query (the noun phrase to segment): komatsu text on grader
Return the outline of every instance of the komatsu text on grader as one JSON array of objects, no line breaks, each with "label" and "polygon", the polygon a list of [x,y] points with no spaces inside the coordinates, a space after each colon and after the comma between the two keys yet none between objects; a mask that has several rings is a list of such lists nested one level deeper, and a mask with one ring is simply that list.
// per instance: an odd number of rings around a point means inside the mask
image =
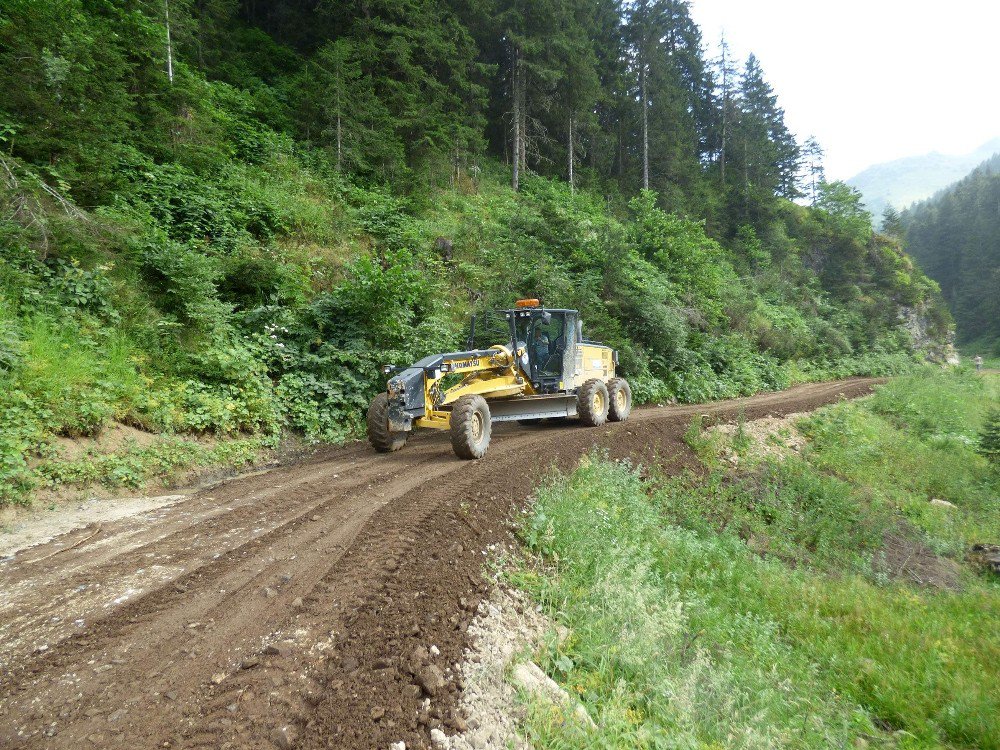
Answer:
[{"label": "komatsu text on grader", "polygon": [[415,427],[449,430],[454,451],[461,459],[479,459],[486,453],[490,440],[492,422],[517,420],[526,423],[577,416],[583,424],[594,426],[627,419],[632,405],[631,389],[625,379],[616,377],[617,353],[609,347],[584,339],[578,310],[544,308],[537,299],[519,300],[513,309],[497,310],[472,319],[467,351],[431,355],[404,369],[386,365],[384,371],[389,377],[386,391],[377,395],[369,407],[367,419],[369,441],[380,453],[401,449]]}]

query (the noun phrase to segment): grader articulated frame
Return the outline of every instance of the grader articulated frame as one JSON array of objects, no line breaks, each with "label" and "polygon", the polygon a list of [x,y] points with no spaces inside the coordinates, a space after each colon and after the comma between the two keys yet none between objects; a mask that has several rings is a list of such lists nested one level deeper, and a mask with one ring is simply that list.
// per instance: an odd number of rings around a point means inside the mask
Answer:
[{"label": "grader articulated frame", "polygon": [[[368,438],[377,451],[388,452],[402,448],[414,428],[449,429],[454,452],[463,459],[482,458],[489,445],[492,422],[516,420],[526,424],[546,419],[577,417],[585,424],[595,426],[608,421],[625,421],[633,404],[630,387],[623,378],[616,377],[617,353],[608,347],[584,339],[578,311],[566,309],[546,309],[535,299],[519,300],[514,308],[495,311],[472,321],[467,351],[429,355],[404,370],[386,365],[388,379],[386,391],[377,395],[368,410]],[[477,349],[474,344],[490,336],[495,343]]]}]

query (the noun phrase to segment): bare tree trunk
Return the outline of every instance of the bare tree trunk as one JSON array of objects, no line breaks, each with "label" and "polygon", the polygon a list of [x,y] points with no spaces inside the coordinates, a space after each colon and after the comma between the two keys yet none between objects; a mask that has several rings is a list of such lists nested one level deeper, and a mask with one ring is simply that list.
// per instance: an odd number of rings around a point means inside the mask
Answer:
[{"label": "bare tree trunk", "polygon": [[743,141],[744,161],[744,184],[745,192],[749,185],[749,175],[748,152],[748,147],[746,137]]},{"label": "bare tree trunk", "polygon": [[336,167],[338,172],[342,171],[342,121],[339,102],[338,100],[338,106],[336,126],[337,156],[337,163]]},{"label": "bare tree trunk", "polygon": [[724,187],[725,184],[726,160],[727,135],[727,130],[726,113],[724,108],[723,113],[722,140],[720,160],[721,176],[721,182]]},{"label": "bare tree trunk", "polygon": [[[722,121],[722,136],[720,160],[721,180],[723,187],[725,186],[726,158],[726,152],[728,136],[728,94],[726,91],[723,98]],[[724,92],[726,84],[724,79]]]},{"label": "bare tree trunk", "polygon": [[169,10],[169,0],[164,0],[165,13],[166,29],[167,61],[168,82],[172,85],[174,76],[173,75],[172,48],[170,23]]},{"label": "bare tree trunk", "polygon": [[520,118],[520,149],[519,154],[521,165],[521,170],[526,173],[527,169],[526,155],[527,147],[527,120],[526,89],[524,71],[523,67],[519,66],[520,72],[520,102],[519,106]]},{"label": "bare tree trunk", "polygon": [[644,63],[640,69],[640,79],[642,102],[642,123],[643,145],[643,190],[649,190],[649,150],[648,127],[648,107],[647,86],[645,65]]},{"label": "bare tree trunk", "polygon": [[515,47],[512,77],[513,122],[514,132],[512,160],[513,164],[512,179],[512,187],[515,192],[519,190],[519,184],[522,146],[521,141],[520,81],[520,63],[518,51]]},{"label": "bare tree trunk", "polygon": [[569,119],[568,144],[568,179],[571,190],[571,193],[575,192],[574,177],[574,118],[572,114]]},{"label": "bare tree trunk", "polygon": [[729,136],[729,60],[726,55],[726,38],[723,34],[722,41],[722,152],[719,156],[719,167],[722,172],[722,183],[723,189],[726,185],[726,142]]}]

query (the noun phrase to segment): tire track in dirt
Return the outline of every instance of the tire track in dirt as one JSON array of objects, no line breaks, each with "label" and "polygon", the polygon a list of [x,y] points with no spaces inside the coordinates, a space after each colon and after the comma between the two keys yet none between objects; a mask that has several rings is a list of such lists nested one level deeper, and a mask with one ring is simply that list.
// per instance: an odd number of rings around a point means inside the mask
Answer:
[{"label": "tire track in dirt", "polygon": [[784,392],[706,405],[637,409],[627,423],[589,429],[573,424],[531,428],[498,424],[488,456],[479,462],[461,462],[452,455],[446,434],[419,435],[401,452],[379,456],[364,445],[322,450],[308,460],[256,476],[234,480],[147,515],[109,523],[93,539],[49,557],[60,540],[23,551],[0,568],[0,748],[189,747],[238,748],[297,747],[385,748],[400,739],[410,748],[428,746],[430,728],[455,729],[463,724],[455,709],[459,684],[445,675],[466,645],[465,631],[486,588],[480,573],[489,545],[511,543],[510,522],[532,490],[551,467],[567,469],[594,446],[610,455],[677,468],[692,460],[681,438],[694,413],[722,421],[744,411],[747,418],[798,411],[868,392],[877,380],[855,380],[799,386]]}]

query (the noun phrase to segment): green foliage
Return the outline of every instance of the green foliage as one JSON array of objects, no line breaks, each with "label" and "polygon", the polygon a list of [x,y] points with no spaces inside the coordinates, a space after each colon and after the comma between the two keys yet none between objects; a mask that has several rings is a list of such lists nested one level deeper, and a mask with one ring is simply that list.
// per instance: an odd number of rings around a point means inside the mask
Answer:
[{"label": "green foliage", "polygon": [[879,389],[867,404],[871,410],[887,419],[898,428],[915,434],[922,439],[934,439],[941,436],[959,436],[968,438],[976,433],[982,418],[983,400],[989,398],[990,388],[983,380],[962,372],[945,378],[939,373],[929,369],[895,381],[891,385]]},{"label": "green foliage", "polygon": [[[971,440],[942,443],[924,428],[933,421],[972,432],[997,393],[993,384],[977,389],[971,376],[938,374],[894,380],[873,398],[826,408],[804,422],[811,443],[802,456],[761,463],[740,475],[711,469],[703,477],[648,478],[649,472],[596,457],[543,486],[521,532],[528,545],[545,559],[542,572],[522,571],[514,576],[571,633],[565,640],[549,639],[535,658],[586,707],[598,726],[588,729],[539,702],[528,705],[527,733],[534,747],[852,747],[988,747],[1000,742],[993,716],[1000,708],[995,689],[1000,642],[992,622],[1000,613],[996,586],[967,572],[959,592],[916,587],[893,579],[900,571],[886,564],[885,541],[915,520],[931,540],[947,527],[940,514],[958,514],[951,532],[968,540],[996,536],[996,475],[987,474]],[[955,509],[931,508],[923,487],[943,480],[957,489]],[[936,529],[911,513],[918,504],[939,516]],[[697,446],[703,441],[700,423],[694,421],[688,435]],[[907,451],[915,454],[907,465],[894,468]]]},{"label": "green foliage", "polygon": [[[877,504],[903,512],[908,520],[923,531],[927,544],[937,551],[962,558],[969,545],[1000,535],[1000,510],[996,506],[996,477],[991,475],[986,458],[977,454],[978,436],[990,407],[995,408],[1000,396],[995,385],[969,374],[921,374],[897,379],[879,389],[872,398],[862,402],[831,407],[807,419],[801,426],[811,443],[811,461],[821,469],[829,471],[863,489]],[[945,514],[928,502],[933,498],[946,500],[957,506]]]},{"label": "green foliage", "polygon": [[1000,157],[994,155],[965,178],[944,190],[938,195],[905,211],[902,218],[907,248],[929,276],[939,283],[944,297],[954,314],[959,340],[968,344],[969,353],[1000,354],[1000,253],[996,241],[1000,228],[1000,217],[995,209],[1000,196]]},{"label": "green foliage", "polygon": [[[902,371],[912,366],[910,342],[898,327],[901,305],[912,307],[940,338],[949,326],[935,289],[892,241],[857,233],[849,197],[828,189],[825,208],[807,209],[776,197],[792,195],[797,149],[756,60],[730,88],[724,135],[697,28],[684,4],[659,2],[623,15],[614,3],[457,4],[412,0],[347,8],[282,3],[238,9],[231,3],[172,3],[173,81],[166,77],[163,10],[147,3],[90,4],[74,0],[14,1],[0,9],[0,129],[0,403],[16,426],[3,421],[4,499],[25,496],[34,463],[56,435],[94,436],[115,420],[155,431],[267,436],[290,428],[318,441],[358,437],[366,404],[384,384],[378,367],[461,346],[468,314],[530,295],[582,311],[587,336],[615,346],[637,402],[696,401],[745,395],[804,379]],[[506,153],[515,51],[525,147],[519,194],[504,187],[511,174],[498,158]],[[650,191],[639,191],[639,75],[650,92]],[[723,151],[731,167],[716,177]],[[574,185],[561,181],[573,161]]]},{"label": "green foliage", "polygon": [[847,236],[861,242],[866,242],[871,235],[872,216],[865,210],[860,192],[842,182],[833,182],[820,185],[817,207],[823,210],[827,216],[827,220]]},{"label": "green foliage", "polygon": [[979,436],[979,453],[996,466],[1000,467],[1000,410],[995,409],[986,415]]},{"label": "green foliage", "polygon": [[138,489],[151,480],[168,481],[180,472],[194,467],[220,465],[236,467],[252,463],[267,444],[260,439],[254,438],[223,442],[213,446],[177,438],[167,438],[147,447],[132,447],[120,452],[105,454],[95,454],[72,460],[43,460],[36,471],[44,487],[68,484],[84,486],[99,483],[109,487]]},{"label": "green foliage", "polygon": [[[734,533],[760,554],[774,557],[792,565],[830,571],[850,570],[874,579],[879,570],[871,565],[882,545],[882,535],[890,526],[887,514],[867,508],[848,482],[820,473],[803,461],[791,458],[780,463],[764,462],[737,478],[717,470],[707,477],[688,476],[665,484],[660,500],[664,517],[672,523],[706,533]],[[734,440],[734,449],[739,450],[739,430]]]},{"label": "green foliage", "polygon": [[[529,710],[528,733],[534,747],[544,748],[583,744],[616,747],[767,745],[777,747],[851,746],[857,737],[890,747],[893,740],[885,725],[906,731],[911,747],[990,745],[997,729],[982,718],[997,710],[984,670],[1000,647],[982,612],[998,612],[996,593],[981,587],[962,594],[919,593],[894,584],[876,584],[846,572],[830,577],[810,568],[791,567],[775,556],[760,557],[732,530],[679,526],[670,519],[682,504],[693,522],[705,493],[682,483],[667,482],[663,490],[641,479],[630,467],[597,461],[542,490],[523,535],[530,546],[553,562],[552,574],[519,579],[572,634],[560,645],[551,644],[540,655],[542,665],[580,699],[599,727],[590,731],[570,721],[557,721],[540,705]],[[825,520],[836,537],[835,516],[818,511],[812,522]],[[776,537],[785,530],[770,524],[766,528]]]}]

